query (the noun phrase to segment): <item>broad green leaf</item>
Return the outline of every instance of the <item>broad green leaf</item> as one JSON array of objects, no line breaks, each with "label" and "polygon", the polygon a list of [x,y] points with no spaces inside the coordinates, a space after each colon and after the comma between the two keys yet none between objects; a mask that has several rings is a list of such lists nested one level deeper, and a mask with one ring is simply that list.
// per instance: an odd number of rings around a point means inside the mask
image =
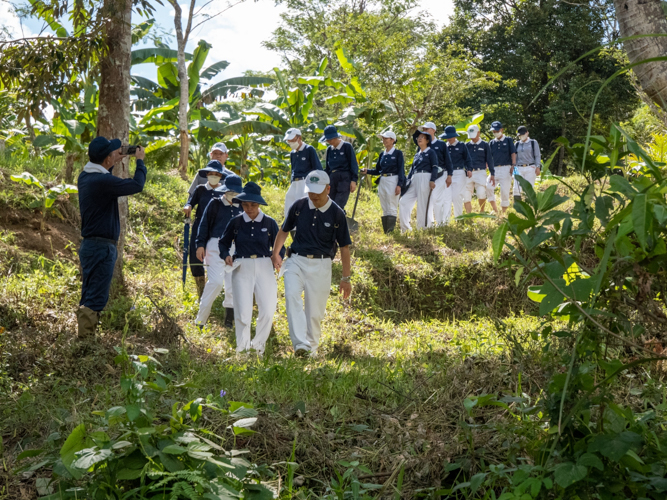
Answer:
[{"label": "broad green leaf", "polygon": [[632,203],[632,219],[633,229],[642,248],[642,249],[646,250],[647,244],[647,239],[650,235],[652,216],[649,206],[647,194],[637,194]]},{"label": "broad green leaf", "polygon": [[128,420],[131,422],[135,421],[141,414],[141,410],[139,405],[137,404],[130,404],[125,407]]},{"label": "broad green leaf", "polygon": [[116,473],[116,479],[121,481],[124,480],[134,480],[139,478],[142,474],[143,470],[141,469],[122,469]]},{"label": "broad green leaf", "polygon": [[530,182],[525,179],[519,175],[515,175],[515,178],[519,183],[523,192],[526,196],[526,199],[534,211],[537,212],[538,208],[538,203],[537,196],[533,187]]},{"label": "broad green leaf", "polygon": [[602,462],[597,455],[590,453],[586,453],[581,456],[577,459],[577,464],[588,467],[594,467],[601,471],[605,470]]},{"label": "broad green leaf", "polygon": [[617,175],[612,175],[609,179],[610,187],[610,191],[615,192],[619,192],[631,198],[632,198],[638,193],[631,185],[623,176]]},{"label": "broad green leaf", "polygon": [[470,480],[470,488],[472,493],[475,493],[479,488],[481,486],[485,479],[487,474],[485,473],[478,473],[473,476]]},{"label": "broad green leaf", "polygon": [[557,484],[563,488],[565,488],[585,478],[589,469],[582,465],[576,465],[570,462],[566,463],[560,464],[556,467],[554,477]]},{"label": "broad green leaf", "polygon": [[44,189],[44,187],[40,181],[34,176],[28,172],[24,172],[20,175],[10,175],[10,178],[12,181],[25,183],[27,185],[34,185],[40,188]]},{"label": "broad green leaf", "polygon": [[528,287],[527,294],[529,298],[535,302],[540,303],[546,297],[546,293],[542,293],[542,285],[533,285]]},{"label": "broad green leaf", "polygon": [[508,229],[508,222],[503,222],[498,228],[495,232],[492,239],[492,245],[494,260],[497,263],[505,243],[506,234]]},{"label": "broad green leaf", "polygon": [[189,449],[178,445],[169,445],[162,450],[163,453],[168,454],[179,455],[187,452],[188,450]]},{"label": "broad green leaf", "polygon": [[[156,65],[160,65],[164,63],[171,62],[175,63],[177,60],[177,50],[159,47],[151,47],[153,48],[148,48],[133,50],[131,53],[131,65],[134,65],[146,63],[151,63]],[[188,61],[192,59],[192,54],[188,53],[185,53],[185,60]]]},{"label": "broad green leaf", "polygon": [[224,70],[229,66],[229,62],[224,60],[215,63],[202,70],[200,77],[202,79],[209,80],[214,77],[219,73]]},{"label": "broad green leaf", "polygon": [[643,440],[639,435],[633,432],[628,431],[618,434],[605,434],[597,435],[591,442],[588,447],[588,453],[594,453],[598,452],[611,460],[617,462],[630,450],[632,446],[640,446]]},{"label": "broad green leaf", "polygon": [[24,460],[22,459],[38,456],[45,452],[45,450],[43,449],[34,449],[32,450],[26,450],[19,454],[16,459],[17,461]]},{"label": "broad green leaf", "polygon": [[86,446],[86,434],[85,425],[82,424],[73,429],[60,450],[60,455],[64,465],[70,467],[76,458],[76,452],[83,450]]},{"label": "broad green leaf", "polygon": [[78,469],[87,470],[95,464],[99,462],[103,461],[112,456],[112,451],[108,449],[100,449],[96,447],[95,448],[85,449],[78,453],[79,458],[72,464],[73,467]]}]

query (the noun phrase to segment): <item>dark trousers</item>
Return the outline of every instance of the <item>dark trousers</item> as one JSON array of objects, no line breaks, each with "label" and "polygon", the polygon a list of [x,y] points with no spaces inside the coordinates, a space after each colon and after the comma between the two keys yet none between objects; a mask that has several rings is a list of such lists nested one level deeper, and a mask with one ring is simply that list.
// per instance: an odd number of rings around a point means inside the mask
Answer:
[{"label": "dark trousers", "polygon": [[330,185],[331,187],[329,197],[339,206],[344,210],[350,195],[351,171],[335,171],[330,174]]},{"label": "dark trousers", "polygon": [[190,242],[189,256],[189,260],[191,272],[193,277],[201,277],[205,276],[205,272],[203,262],[198,259],[196,255],[196,249],[195,238],[196,234],[194,230]]},{"label": "dark trousers", "polygon": [[98,312],[103,310],[108,300],[110,287],[117,255],[116,245],[110,242],[87,239],[84,239],[80,247],[79,255],[82,271],[82,290],[80,306],[84,306]]}]

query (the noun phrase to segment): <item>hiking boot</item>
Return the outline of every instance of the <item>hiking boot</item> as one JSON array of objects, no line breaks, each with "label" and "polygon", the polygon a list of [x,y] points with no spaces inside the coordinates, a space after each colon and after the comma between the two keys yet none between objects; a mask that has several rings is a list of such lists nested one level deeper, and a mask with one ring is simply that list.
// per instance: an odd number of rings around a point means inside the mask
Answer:
[{"label": "hiking boot", "polygon": [[201,299],[206,283],[206,277],[204,276],[196,276],[194,277],[198,293],[199,299]]},{"label": "hiking boot", "polygon": [[225,308],[226,314],[225,318],[224,327],[230,329],[234,327],[234,309],[232,308]]},{"label": "hiking boot", "polygon": [[397,217],[393,216],[386,216],[387,223],[386,221],[387,226],[385,232],[386,234],[390,233],[394,231],[396,226]]},{"label": "hiking boot", "polygon": [[80,306],[76,312],[78,327],[78,337],[81,339],[89,338],[94,336],[97,325],[99,321],[99,313],[85,306]]},{"label": "hiking boot", "polygon": [[387,234],[387,218],[386,216],[382,216],[381,219],[382,228],[384,233]]}]

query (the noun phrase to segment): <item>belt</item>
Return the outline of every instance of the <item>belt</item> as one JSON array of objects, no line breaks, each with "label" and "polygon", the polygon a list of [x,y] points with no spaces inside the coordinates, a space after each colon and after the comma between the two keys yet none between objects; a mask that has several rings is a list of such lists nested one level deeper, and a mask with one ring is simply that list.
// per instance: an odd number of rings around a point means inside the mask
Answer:
[{"label": "belt", "polygon": [[513,165],[499,165],[495,166],[495,168],[507,167],[511,167]]},{"label": "belt", "polygon": [[84,237],[84,240],[87,240],[98,241],[110,244],[117,245],[117,240],[99,237]]},{"label": "belt", "polygon": [[516,165],[519,167],[535,167],[535,164],[522,164],[520,165]]},{"label": "belt", "polygon": [[239,256],[234,258],[245,259],[251,259],[266,258],[270,258],[270,256],[258,255],[254,254],[256,255],[244,256]]},{"label": "belt", "polygon": [[291,254],[305,257],[309,259],[330,259],[331,257],[330,255],[318,254],[307,255],[294,252]]},{"label": "belt", "polygon": [[474,167],[473,166],[472,171],[485,170],[486,170],[486,167]]},{"label": "belt", "polygon": [[415,174],[421,173],[425,173],[430,174],[431,172],[427,170],[415,170]]},{"label": "belt", "polygon": [[396,176],[399,174],[381,174],[382,177],[391,177]]}]

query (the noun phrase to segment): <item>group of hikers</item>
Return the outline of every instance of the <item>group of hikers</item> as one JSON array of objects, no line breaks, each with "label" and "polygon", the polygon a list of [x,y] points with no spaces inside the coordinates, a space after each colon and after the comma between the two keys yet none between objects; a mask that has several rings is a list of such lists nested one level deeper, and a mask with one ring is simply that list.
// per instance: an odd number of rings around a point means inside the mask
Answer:
[{"label": "group of hikers", "polygon": [[[286,194],[282,226],[260,210],[266,204],[259,184],[244,181],[225,166],[229,151],[223,142],[213,145],[207,166],[198,172],[189,189],[189,198],[183,209],[187,218],[195,210],[189,254],[190,267],[199,293],[199,309],[194,323],[203,330],[215,300],[224,289],[225,327],[235,329],[237,351],[264,352],[278,302],[276,269],[284,279],[285,297],[290,336],[296,356],[313,355],[317,350],[331,284],[332,262],[339,248],[343,270],[339,290],[345,299],[351,294],[350,234],[344,209],[351,194],[356,190],[360,175],[379,176],[378,189],[382,211],[381,224],[386,234],[394,230],[399,216],[401,232],[411,230],[411,214],[417,204],[417,228],[449,224],[450,218],[472,210],[472,195],[476,192],[482,212],[487,198],[497,214],[495,188],[499,186],[503,214],[509,205],[511,188],[516,198],[521,196],[517,173],[533,185],[540,172],[540,148],[523,126],[516,131],[520,139],[516,142],[505,135],[501,122],[492,122],[493,139],[488,143],[481,139],[478,125],[467,128],[468,142],[462,143],[454,126],[447,126],[438,138],[435,124],[429,121],[415,130],[413,139],[418,149],[407,176],[403,152],[396,148],[396,134],[391,130],[380,133],[384,147],[373,169],[359,169],[354,149],[330,124],[319,141],[328,143],[324,156],[324,168],[314,147],[304,142],[300,129],[290,128],[283,138],[290,148],[291,182]],[[89,160],[78,180],[83,240],[80,252],[83,278],[82,296],[77,313],[80,338],[92,335],[108,298],[116,255],[116,246],[120,229],[116,198],[142,192],[146,177],[143,148],[137,147],[135,178],[121,179],[109,174],[121,156],[121,141],[96,137],[89,146]],[[250,336],[254,302],[258,309],[255,336]],[[284,247],[289,234],[292,239],[289,249]]]}]

